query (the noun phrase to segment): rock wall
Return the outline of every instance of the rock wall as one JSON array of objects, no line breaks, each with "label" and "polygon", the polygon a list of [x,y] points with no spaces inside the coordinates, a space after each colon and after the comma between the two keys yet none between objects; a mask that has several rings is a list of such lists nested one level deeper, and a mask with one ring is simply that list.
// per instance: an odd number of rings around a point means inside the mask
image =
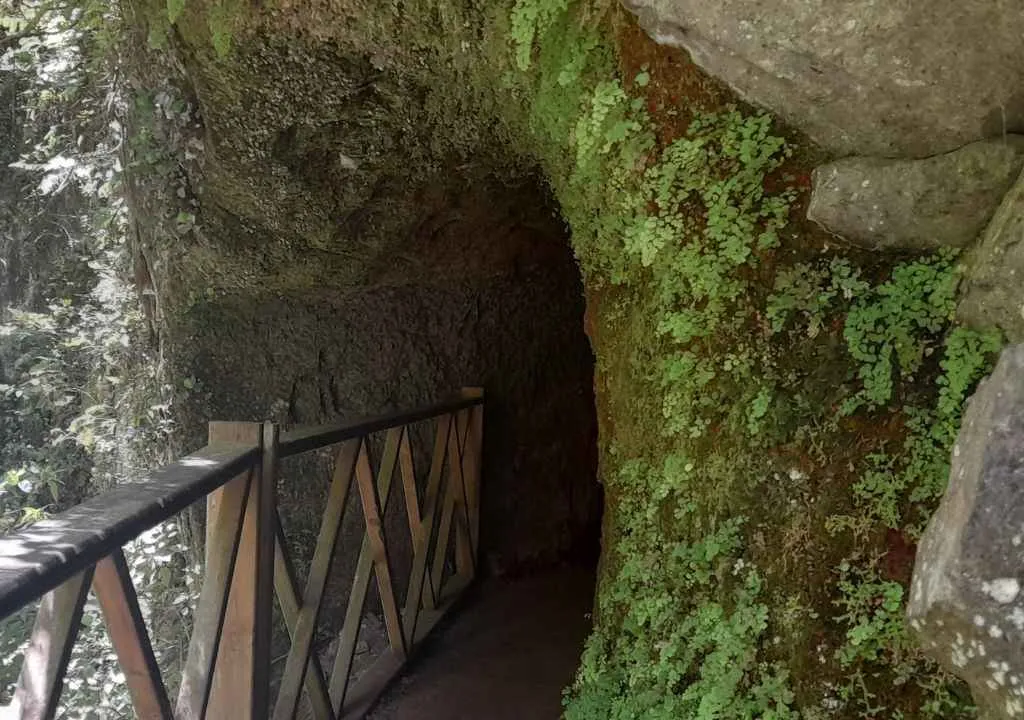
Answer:
[{"label": "rock wall", "polygon": [[[596,423],[593,400],[593,358],[583,330],[583,297],[579,275],[558,223],[549,220],[538,228],[513,228],[506,234],[468,235],[453,259],[460,264],[489,249],[519,250],[488,275],[439,278],[423,267],[424,282],[358,288],[342,294],[325,289],[315,294],[255,301],[247,296],[224,297],[198,308],[184,318],[190,351],[179,371],[196,382],[190,402],[197,417],[244,419],[274,418],[287,424],[317,424],[414,407],[447,395],[461,386],[483,386],[486,392],[484,489],[482,497],[481,544],[493,571],[509,571],[595,557],[601,504],[596,480]],[[328,475],[295,467],[283,482],[285,518],[312,548]],[[350,575],[354,551],[339,562],[338,577]],[[395,537],[408,534],[400,527]]]},{"label": "rock wall", "polygon": [[[942,17],[936,37],[907,6],[872,6],[883,18],[837,30],[830,18],[853,7],[802,6],[795,21],[739,0],[693,11],[701,31],[671,31],[654,37],[689,43],[694,56],[651,42],[622,11],[605,3],[519,0],[502,3],[343,3],[237,8],[226,18],[219,3],[190,0],[169,36],[202,150],[184,175],[185,220],[171,236],[140,221],[140,242],[154,269],[168,361],[194,387],[182,416],[198,440],[208,413],[305,422],[404,405],[463,384],[485,384],[489,399],[485,538],[497,566],[566,558],[597,520],[586,326],[594,348],[601,476],[607,498],[594,626],[566,717],[856,717],[887,712],[912,716],[936,706],[951,717],[970,716],[966,694],[909,643],[902,613],[917,537],[941,495],[945,464],[964,400],[999,340],[948,325],[956,305],[956,251],[929,252],[935,245],[971,246],[1020,170],[1016,139],[955,148],[991,135],[992,107],[1005,108],[1008,130],[1017,116],[1002,84],[1022,67],[1013,61],[988,73],[1001,90],[987,94],[943,63],[924,68],[950,24]],[[717,72],[707,48],[735,35],[779,56],[742,61],[779,74],[763,97],[722,70],[721,84],[693,64]],[[284,486],[302,547],[316,486],[295,467]],[[960,58],[996,67],[987,50],[1016,59],[1011,21]],[[932,43],[908,50],[917,64],[894,70],[901,17]],[[576,270],[548,208],[556,204],[570,226],[588,307],[581,317]],[[823,147],[742,103],[728,84],[810,133]],[[838,68],[820,92],[804,93],[820,69],[814,51],[828,52]],[[941,102],[915,83],[936,69],[953,87]],[[164,4],[152,2],[142,14],[158,32]],[[883,156],[821,163],[849,150]],[[967,4],[957,19],[986,18],[979,5]],[[726,48],[724,66],[739,64],[741,52]],[[890,54],[859,52],[857,38]],[[957,110],[937,120],[936,101]],[[785,64],[803,58],[806,77]],[[825,230],[804,217],[809,204]],[[666,1],[664,13],[692,9]]]},{"label": "rock wall", "polygon": [[984,713],[991,718],[1024,717],[1024,667],[1021,663],[1021,650],[1024,643],[1024,604],[1020,595],[1024,564],[1021,553],[1024,465],[1020,450],[1024,437],[1024,345],[1007,347],[992,375],[984,381],[972,399],[955,448],[949,489],[921,542],[909,610],[910,621],[925,646],[945,667],[967,679]]},{"label": "rock wall", "polygon": [[[565,229],[535,173],[495,140],[480,113],[465,113],[476,87],[455,81],[463,71],[453,57],[481,21],[479,14],[433,17],[420,38],[390,7],[363,14],[357,27],[320,17],[316,8],[296,7],[273,12],[239,12],[218,20],[216,3],[191,2],[171,30],[164,6],[140,1],[133,5],[142,38],[165,33],[174,60],[169,67],[134,66],[134,80],[158,116],[138,116],[136,132],[154,136],[179,157],[153,181],[151,167],[131,174],[138,242],[158,296],[161,339],[174,374],[189,384],[178,414],[191,447],[202,443],[207,419],[275,419],[288,424],[320,423],[412,407],[470,385],[483,386],[487,394],[482,546],[493,571],[505,572],[595,557],[601,507],[596,475],[593,357],[583,330],[583,290]],[[285,492],[286,518],[300,558],[312,547],[319,518],[314,510],[326,486],[323,463],[292,468]],[[442,64],[454,79],[444,95],[428,92],[423,81]],[[343,598],[355,551],[339,561],[332,597]],[[353,516],[345,530],[358,548],[358,526]],[[220,30],[230,34],[230,51],[217,45]]]},{"label": "rock wall", "polygon": [[[807,215],[844,244],[857,245],[877,252],[969,249],[963,256],[958,319],[981,333],[997,328],[1010,341],[1024,340],[1024,182],[1019,131],[1024,130],[1022,12],[989,2],[893,2],[812,0],[790,4],[731,0],[710,5],[684,0],[625,0],[655,41],[688,49],[694,61],[748,99],[781,116],[835,154],[851,156],[815,168]],[[1024,715],[1017,664],[1020,625],[1011,609],[1021,577],[1016,555],[1017,467],[1011,452],[1017,391],[1024,383],[1018,348],[1007,350],[994,374],[973,399],[952,458],[952,475],[941,507],[920,542],[909,614],[926,650],[952,672],[968,680],[984,714],[1008,718]],[[931,469],[936,486],[946,487],[944,467]]]},{"label": "rock wall", "polygon": [[759,0],[728,0],[709,5],[698,0],[626,0],[656,41],[686,48],[698,64],[736,89],[744,98],[773,111],[837,154],[924,157],[955,149],[975,140],[1024,130],[1024,46],[1020,42],[1024,21],[1022,13],[988,0],[889,1],[801,0],[797,2],[764,3]]}]

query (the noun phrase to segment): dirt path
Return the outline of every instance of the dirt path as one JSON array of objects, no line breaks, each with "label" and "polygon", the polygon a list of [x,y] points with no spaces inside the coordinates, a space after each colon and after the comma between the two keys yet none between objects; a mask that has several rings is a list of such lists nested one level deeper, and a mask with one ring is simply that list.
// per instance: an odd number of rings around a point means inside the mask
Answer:
[{"label": "dirt path", "polygon": [[385,695],[377,709],[370,715],[371,720],[557,720],[561,715],[561,691],[571,682],[588,629],[594,580],[592,574],[580,571],[566,571],[559,574],[514,581],[492,580],[485,582],[448,625],[439,629],[402,679]]}]

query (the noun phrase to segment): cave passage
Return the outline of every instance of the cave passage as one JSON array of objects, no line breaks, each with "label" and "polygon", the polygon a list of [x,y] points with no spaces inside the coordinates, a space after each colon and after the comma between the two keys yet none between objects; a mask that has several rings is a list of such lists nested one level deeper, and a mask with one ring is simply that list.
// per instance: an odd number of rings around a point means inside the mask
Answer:
[{"label": "cave passage", "polygon": [[582,285],[563,225],[540,199],[521,198],[500,232],[481,239],[492,253],[500,247],[507,262],[479,286],[479,306],[494,314],[494,325],[480,322],[464,331],[477,333],[480,344],[513,342],[517,348],[493,355],[493,375],[484,381],[487,393],[481,527],[482,579],[450,619],[441,626],[369,716],[377,720],[549,719],[561,718],[561,692],[571,682],[589,626],[600,545],[601,493],[596,479],[597,433],[593,393],[593,358],[584,330]]},{"label": "cave passage", "polygon": [[[587,630],[600,542],[602,499],[597,477],[597,424],[593,386],[594,358],[584,327],[583,286],[564,223],[536,182],[522,187],[480,187],[426,206],[397,253],[371,270],[361,285],[259,299],[225,297],[211,310],[211,323],[195,322],[196,368],[205,387],[216,388],[209,410],[215,417],[272,418],[286,424],[311,425],[421,406],[469,385],[485,388],[485,404],[479,559],[480,579],[463,607],[437,634],[382,705],[380,717],[403,718],[509,717],[554,718],[560,715],[561,691],[572,678]],[[279,505],[290,555],[298,560],[300,576],[315,544],[331,470],[331,454],[286,459],[281,466]],[[316,644],[326,663],[336,642],[364,528],[355,503],[348,504],[320,618]],[[405,578],[412,547],[397,545],[408,533],[401,498],[392,497],[384,517],[396,577]],[[358,652],[371,657],[385,640],[382,625],[367,615]],[[429,430],[410,436],[422,459],[430,446]],[[379,617],[380,601],[372,590],[366,608]],[[425,687],[436,703],[409,691]],[[475,701],[486,702],[490,711],[472,710]],[[239,356],[237,347],[260,348]]]}]

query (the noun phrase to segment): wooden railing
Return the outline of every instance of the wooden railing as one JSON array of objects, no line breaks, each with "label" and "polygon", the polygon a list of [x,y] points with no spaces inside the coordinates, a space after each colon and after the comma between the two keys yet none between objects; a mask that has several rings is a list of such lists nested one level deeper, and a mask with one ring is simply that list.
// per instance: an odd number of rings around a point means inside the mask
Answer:
[{"label": "wooden railing", "polygon": [[[483,423],[483,391],[465,388],[457,397],[418,410],[343,424],[280,433],[273,423],[210,423],[209,445],[139,482],[124,485],[20,532],[0,539],[0,620],[38,599],[39,605],[14,697],[5,717],[49,720],[58,709],[64,677],[90,586],[99,604],[138,718],[160,720],[295,718],[303,692],[316,720],[363,717],[412,652],[449,609],[475,576],[479,527],[479,486]],[[192,634],[174,711],[159,670],[123,551],[125,544],[204,498],[206,502],[205,575],[194,612]],[[337,447],[323,518],[305,585],[299,588],[288,552],[276,503],[280,459],[333,445]],[[338,547],[343,515],[354,484],[365,526],[333,665],[328,676],[312,644],[335,554],[355,549]],[[396,592],[384,518],[395,485],[401,483],[413,554],[403,603]],[[353,659],[368,591],[375,580],[387,634],[387,648],[353,684]],[[433,446],[426,477],[418,476],[409,434],[410,424],[433,421]],[[271,675],[274,595],[291,641],[282,672]],[[376,473],[371,465],[370,435],[384,434]]]}]

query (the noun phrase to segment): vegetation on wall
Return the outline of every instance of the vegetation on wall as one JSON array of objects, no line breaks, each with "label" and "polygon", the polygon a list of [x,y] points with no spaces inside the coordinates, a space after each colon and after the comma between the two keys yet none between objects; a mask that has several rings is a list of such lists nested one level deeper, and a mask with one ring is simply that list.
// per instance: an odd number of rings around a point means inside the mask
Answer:
[{"label": "vegetation on wall", "polygon": [[[452,62],[458,81],[438,95],[456,108],[499,114],[513,155],[540,163],[568,224],[586,282],[592,337],[597,352],[607,516],[595,625],[565,707],[568,720],[689,718],[966,717],[972,713],[965,690],[918,652],[902,620],[914,545],[942,493],[965,400],[1001,345],[1000,337],[951,325],[958,275],[956,254],[871,256],[817,235],[801,218],[812,148],[770,118],[716,91],[703,91],[696,70],[680,64],[691,87],[649,62],[634,62],[629,25],[616,3],[561,0],[517,0],[494,11],[492,38],[480,48]],[[39,201],[73,191],[97,200],[75,216],[75,241],[59,245],[64,285],[37,283],[6,304],[0,341],[3,529],[39,516],[98,488],[97,460],[126,427],[117,389],[137,380],[120,370],[141,329],[116,281],[126,270],[123,210],[112,200],[123,187],[112,162],[82,176],[66,168],[92,168],[109,148],[80,148],[77,133],[49,132],[49,123],[38,122],[41,134],[18,145],[6,162],[21,162]],[[112,100],[119,113],[92,119],[130,123],[125,161],[155,185],[134,187],[141,196],[165,191],[170,199],[152,214],[173,231],[159,239],[170,245],[196,234],[197,208],[173,147],[196,122],[185,102],[163,87]],[[236,49],[236,3],[146,2],[149,43],[163,47],[183,22],[220,63]],[[136,570],[170,628],[187,622],[188,592],[166,593],[193,576],[181,542],[172,532],[143,540]],[[112,659],[99,629],[85,643],[98,680],[80,689],[116,711],[127,701],[112,683]],[[166,402],[136,403],[130,413],[132,431],[164,433]],[[44,66],[45,46],[19,44],[3,56],[29,74]],[[12,660],[30,617],[21,616],[0,635],[2,657]],[[179,652],[174,631],[158,650],[169,664]],[[479,123],[462,130],[466,147],[476,142]],[[124,471],[110,468],[103,482],[124,480]],[[178,122],[174,130],[152,121],[154,116]]]},{"label": "vegetation on wall", "polygon": [[562,0],[517,0],[506,30],[516,72],[505,76],[529,110],[525,126],[566,216],[586,279],[603,395],[605,481],[609,514],[595,625],[576,682],[567,695],[566,718],[617,718],[952,717],[972,713],[963,690],[916,650],[902,619],[913,544],[945,488],[950,453],[966,397],[1001,345],[998,336],[951,326],[958,277],[955,255],[880,258],[829,246],[793,217],[803,148],[764,114],[694,95],[669,109],[655,102],[656,69],[628,67],[615,43],[622,24],[614,12]]},{"label": "vegetation on wall", "polygon": [[[115,67],[119,17],[107,3],[46,1],[0,4],[0,83],[10,111],[2,120],[5,142],[0,173],[0,216],[5,230],[0,235],[0,472],[0,532],[8,532],[62,510],[117,483],[130,482],[166,457],[170,422],[167,393],[155,367],[137,297],[129,281],[131,250],[123,187],[125,106]],[[181,625],[187,621],[192,565],[189,551],[173,525],[153,530],[125,549],[162,662],[170,665],[181,655]],[[86,606],[81,633],[71,659],[59,718],[123,717],[130,713],[130,699],[97,605],[92,600]],[[0,623],[0,703],[10,700],[34,618],[33,606]]]}]

